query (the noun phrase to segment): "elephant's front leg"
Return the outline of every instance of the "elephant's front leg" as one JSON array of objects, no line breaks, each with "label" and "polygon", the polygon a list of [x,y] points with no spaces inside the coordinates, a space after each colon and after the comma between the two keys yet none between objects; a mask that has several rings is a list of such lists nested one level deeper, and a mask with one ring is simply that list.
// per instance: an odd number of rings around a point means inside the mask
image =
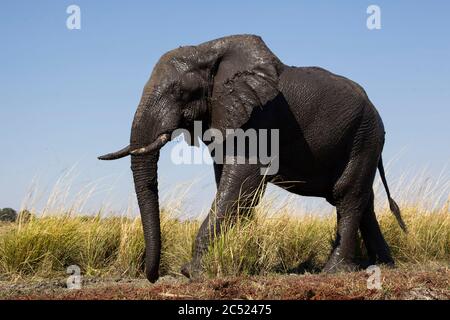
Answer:
[{"label": "elephant's front leg", "polygon": [[202,224],[197,235],[194,245],[192,261],[184,266],[181,271],[186,277],[198,277],[202,269],[202,257],[215,237],[219,236],[223,230],[225,220],[233,223],[239,215],[246,215],[256,206],[265,189],[265,178],[260,171],[260,165],[248,164],[224,164],[216,196],[211,208],[209,214]]}]

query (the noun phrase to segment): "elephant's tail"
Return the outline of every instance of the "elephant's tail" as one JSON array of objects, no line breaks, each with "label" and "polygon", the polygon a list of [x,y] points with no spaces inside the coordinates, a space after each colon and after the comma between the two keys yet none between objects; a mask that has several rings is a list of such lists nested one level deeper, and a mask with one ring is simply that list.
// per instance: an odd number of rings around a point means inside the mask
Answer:
[{"label": "elephant's tail", "polygon": [[405,223],[402,218],[399,206],[397,204],[391,197],[387,182],[386,180],[384,168],[382,160],[382,157],[380,156],[378,167],[382,182],[385,188],[387,195],[391,212],[393,213],[402,230],[406,233],[407,233],[407,227]]}]

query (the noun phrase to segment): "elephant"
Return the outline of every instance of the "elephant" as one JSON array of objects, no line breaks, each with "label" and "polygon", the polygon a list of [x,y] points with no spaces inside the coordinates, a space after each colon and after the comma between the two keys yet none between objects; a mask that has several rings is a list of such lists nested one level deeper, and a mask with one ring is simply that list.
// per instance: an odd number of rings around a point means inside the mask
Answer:
[{"label": "elephant", "polygon": [[[163,54],[155,66],[145,86],[133,120],[129,145],[119,151],[100,156],[99,160],[111,160],[131,156],[131,168],[144,231],[145,247],[145,273],[148,280],[153,283],[158,279],[161,245],[157,169],[160,150],[172,138],[172,133],[181,128],[192,133],[194,123],[200,121],[205,129],[214,129],[226,135],[227,129],[277,129],[279,133],[279,168],[276,174],[268,175],[261,174],[261,163],[213,162],[217,192],[208,216],[201,225],[194,243],[192,260],[180,270],[186,277],[199,278],[202,273],[202,258],[209,245],[224,229],[224,221],[235,221],[237,217],[249,214],[257,204],[269,182],[295,194],[323,198],[337,209],[337,224],[334,245],[323,271],[328,272],[351,271],[356,269],[355,255],[358,230],[365,245],[370,263],[395,264],[379,226],[374,210],[373,182],[378,168],[388,199],[390,208],[402,229],[406,232],[406,226],[401,216],[399,207],[391,197],[385,176],[381,154],[385,139],[385,132],[381,118],[362,87],[353,81],[318,67],[298,67],[285,65],[267,46],[260,36],[244,34],[227,36],[197,45],[182,46]],[[237,155],[231,151],[231,159]],[[190,145],[197,145],[191,139]]]}]

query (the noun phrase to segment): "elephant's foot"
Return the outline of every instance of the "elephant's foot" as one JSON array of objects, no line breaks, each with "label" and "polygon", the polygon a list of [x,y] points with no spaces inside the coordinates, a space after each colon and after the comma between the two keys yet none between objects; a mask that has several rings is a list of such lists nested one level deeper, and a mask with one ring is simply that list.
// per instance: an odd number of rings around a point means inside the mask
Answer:
[{"label": "elephant's foot", "polygon": [[333,255],[332,256],[328,261],[325,266],[323,270],[323,272],[329,273],[348,272],[352,272],[356,271],[360,269],[358,265],[351,261],[346,260],[341,258],[338,257],[340,256]]},{"label": "elephant's foot", "polygon": [[372,259],[368,259],[364,260],[358,261],[358,264],[361,269],[366,269],[370,266],[373,265],[377,265],[376,260]]},{"label": "elephant's foot", "polygon": [[386,268],[393,269],[396,267],[394,262],[381,262],[374,263],[370,261],[364,261],[359,264],[361,269],[366,269],[371,266],[373,265],[382,266]]},{"label": "elephant's foot", "polygon": [[199,263],[196,263],[191,261],[183,265],[181,269],[181,273],[188,278],[193,279],[199,279],[201,276],[201,267]]},{"label": "elephant's foot", "polygon": [[390,253],[386,254],[379,255],[377,260],[379,264],[381,264],[390,268],[394,268],[395,267],[395,263]]},{"label": "elephant's foot", "polygon": [[380,260],[379,263],[380,264],[386,267],[391,268],[395,268],[395,264],[394,260],[390,259],[392,260],[385,260],[387,261]]},{"label": "elephant's foot", "polygon": [[358,263],[361,268],[361,269],[365,269],[373,265],[381,265],[388,268],[395,268],[395,263],[393,259],[390,256],[388,257],[370,258],[366,260],[363,260]]}]

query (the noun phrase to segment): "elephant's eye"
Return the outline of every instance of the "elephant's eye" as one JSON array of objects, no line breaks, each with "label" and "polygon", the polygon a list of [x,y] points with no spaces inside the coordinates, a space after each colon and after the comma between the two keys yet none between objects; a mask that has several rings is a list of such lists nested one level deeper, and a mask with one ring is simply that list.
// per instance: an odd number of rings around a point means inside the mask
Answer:
[{"label": "elephant's eye", "polygon": [[191,92],[191,99],[193,100],[200,99],[202,97],[203,93],[203,88],[199,87],[197,88]]},{"label": "elephant's eye", "polygon": [[180,99],[183,101],[192,101],[201,98],[203,91],[201,87],[197,87],[199,88],[190,88],[188,89],[184,88],[180,88],[179,93]]},{"label": "elephant's eye", "polygon": [[179,94],[180,93],[181,100],[186,101],[188,101],[190,97],[189,91],[183,90],[185,89],[180,89],[180,90]]}]

